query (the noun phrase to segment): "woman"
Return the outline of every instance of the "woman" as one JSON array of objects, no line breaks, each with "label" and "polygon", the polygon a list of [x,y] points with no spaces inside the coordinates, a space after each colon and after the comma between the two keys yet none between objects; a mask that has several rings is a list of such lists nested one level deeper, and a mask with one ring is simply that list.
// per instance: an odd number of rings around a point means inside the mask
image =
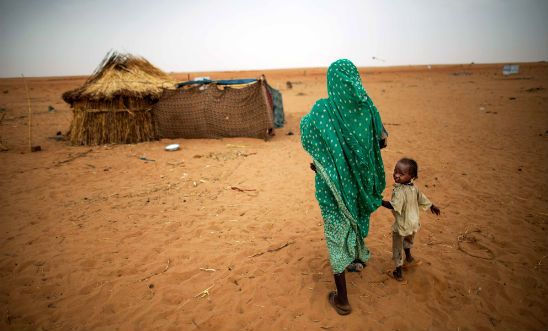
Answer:
[{"label": "woman", "polygon": [[363,87],[358,70],[350,60],[342,59],[331,64],[327,72],[328,98],[318,100],[310,112],[301,119],[301,139],[303,147],[311,156],[313,160],[311,167],[315,172],[316,195],[324,221],[324,232],[337,291],[331,292],[328,297],[330,303],[340,315],[345,315],[351,312],[346,290],[345,269],[354,263],[366,263],[370,254],[363,240],[368,235],[370,214],[381,205],[383,191],[385,187],[385,177],[380,148],[385,146],[386,136],[379,113]]}]

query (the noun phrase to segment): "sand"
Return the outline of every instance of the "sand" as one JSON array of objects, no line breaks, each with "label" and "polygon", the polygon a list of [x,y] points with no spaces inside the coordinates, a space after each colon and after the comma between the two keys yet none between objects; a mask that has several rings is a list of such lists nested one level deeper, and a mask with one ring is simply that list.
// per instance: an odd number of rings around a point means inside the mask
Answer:
[{"label": "sand", "polygon": [[[42,152],[28,153],[27,101],[22,79],[0,79],[1,141],[10,150],[0,153],[0,330],[463,330],[545,330],[548,326],[548,64],[521,64],[520,75],[502,76],[502,65],[475,65],[362,69],[364,84],[379,109],[390,135],[388,148],[382,152],[387,174],[386,198],[390,195],[392,169],[397,159],[408,155],[419,161],[419,186],[443,211],[440,217],[424,212],[413,254],[424,263],[405,272],[405,284],[389,278],[385,271],[391,269],[391,213],[380,209],[372,215],[370,234],[366,241],[373,254],[365,271],[346,275],[353,314],[341,317],[328,305],[327,296],[334,286],[324,241],[321,214],[314,197],[314,173],[308,168],[309,158],[300,146],[299,121],[317,99],[326,96],[324,69],[263,71],[271,84],[283,93],[287,123],[270,141],[242,138],[211,140],[174,139],[131,145],[86,146],[76,147],[49,138],[68,130],[72,113],[60,94],[83,83],[86,77],[27,78],[32,105],[32,144],[41,146]],[[214,78],[256,77],[257,72],[224,72],[218,73],[175,74],[178,79],[207,75]],[[179,143],[182,149],[173,153],[162,150],[169,143]]]}]

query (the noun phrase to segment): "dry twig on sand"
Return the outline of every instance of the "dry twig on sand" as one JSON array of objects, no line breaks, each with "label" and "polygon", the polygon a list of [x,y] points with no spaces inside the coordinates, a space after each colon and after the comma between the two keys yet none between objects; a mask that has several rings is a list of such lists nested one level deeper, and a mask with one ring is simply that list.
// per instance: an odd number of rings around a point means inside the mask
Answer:
[{"label": "dry twig on sand", "polygon": [[267,251],[254,254],[255,255],[247,256],[250,258],[256,257],[264,254],[267,253],[275,252],[280,250],[286,247],[295,243],[295,241],[291,241],[293,242],[288,242],[281,246],[277,248],[267,250]]},{"label": "dry twig on sand", "polygon": [[257,190],[255,189],[244,189],[237,187],[233,186],[229,187],[233,190],[239,191],[240,192],[255,191]]},{"label": "dry twig on sand", "polygon": [[83,157],[93,151],[93,149],[88,149],[90,150],[71,156],[64,160],[56,162],[55,165],[55,166],[59,166],[62,164],[70,162],[80,157]]},{"label": "dry twig on sand", "polygon": [[157,275],[164,273],[168,270],[170,266],[171,260],[168,258],[167,264],[164,270],[163,271],[154,273],[149,276],[144,278],[140,280],[141,282],[150,278]]},{"label": "dry twig on sand", "polygon": [[543,266],[542,262],[547,256],[548,258],[548,255],[543,256],[541,259],[540,259],[535,267],[536,268],[540,267],[538,266]]},{"label": "dry twig on sand", "polygon": [[460,233],[457,237],[457,242],[465,241],[470,237],[469,234],[474,233],[479,233],[482,231],[478,228],[471,230],[467,227],[464,233]]},{"label": "dry twig on sand", "polygon": [[195,296],[193,297],[195,298],[199,298],[197,297],[204,298],[210,295],[209,291],[214,285],[214,284],[212,285],[199,293]]},{"label": "dry twig on sand", "polygon": [[249,196],[254,197],[258,195],[259,193],[260,192],[255,189],[247,189],[241,188],[234,186],[229,186],[230,189],[233,190],[244,193]]}]

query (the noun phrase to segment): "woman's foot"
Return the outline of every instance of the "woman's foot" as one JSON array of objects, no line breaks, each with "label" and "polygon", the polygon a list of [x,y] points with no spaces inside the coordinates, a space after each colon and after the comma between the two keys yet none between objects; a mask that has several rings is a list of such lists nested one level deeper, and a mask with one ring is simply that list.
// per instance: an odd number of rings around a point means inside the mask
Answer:
[{"label": "woman's foot", "polygon": [[331,306],[336,310],[338,314],[343,315],[347,315],[351,313],[352,309],[350,305],[348,304],[340,304],[338,301],[338,296],[336,291],[331,291],[328,296],[328,300]]},{"label": "woman's foot", "polygon": [[365,262],[363,262],[359,260],[354,260],[352,263],[347,266],[346,270],[349,272],[361,272],[366,266]]}]

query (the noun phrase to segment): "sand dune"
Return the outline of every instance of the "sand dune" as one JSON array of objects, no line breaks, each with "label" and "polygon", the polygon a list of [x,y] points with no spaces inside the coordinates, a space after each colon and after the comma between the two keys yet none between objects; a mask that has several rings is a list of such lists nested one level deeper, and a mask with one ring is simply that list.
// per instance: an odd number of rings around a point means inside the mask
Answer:
[{"label": "sand dune", "polygon": [[[353,314],[339,317],[327,302],[327,295],[334,287],[323,236],[322,219],[314,195],[313,174],[308,167],[309,158],[300,146],[299,121],[317,99],[326,96],[324,69],[279,70],[264,72],[270,83],[283,92],[287,123],[270,142],[254,139],[190,140],[180,139],[130,145],[75,147],[48,138],[69,127],[72,112],[60,97],[62,92],[82,84],[86,77],[28,78],[33,112],[32,144],[42,146],[42,152],[28,153],[27,103],[22,79],[0,79],[1,140],[10,150],[0,153],[0,305],[2,330],[460,330],[545,330],[548,326],[548,240],[548,64],[522,64],[520,75],[503,77],[500,65],[482,65],[362,69],[364,84],[379,109],[390,135],[389,145],[383,154],[387,174],[400,157],[411,156],[419,162],[419,186],[443,211],[439,218],[424,212],[414,254],[424,262],[407,272],[405,285],[389,278],[384,271],[392,268],[390,227],[393,218],[385,209],[374,213],[367,243],[373,255],[365,271],[346,275]],[[176,73],[178,79],[207,75],[213,78],[254,77],[260,72]],[[175,141],[183,147],[179,152],[165,152],[162,147]],[[287,80],[293,82],[293,89],[286,88]]]}]

